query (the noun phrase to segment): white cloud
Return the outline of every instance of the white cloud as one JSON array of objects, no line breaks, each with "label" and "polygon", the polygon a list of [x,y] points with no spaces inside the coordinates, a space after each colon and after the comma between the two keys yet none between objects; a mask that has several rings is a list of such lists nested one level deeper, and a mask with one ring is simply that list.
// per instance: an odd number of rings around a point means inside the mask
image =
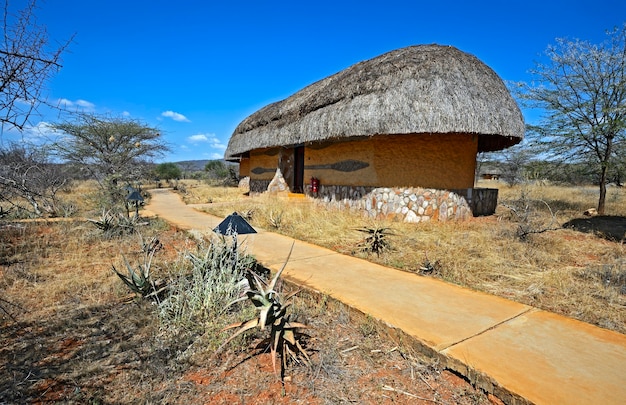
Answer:
[{"label": "white cloud", "polygon": [[50,123],[43,121],[42,121],[37,124],[36,125],[29,128],[28,128],[30,133],[37,134],[40,136],[45,136],[49,134],[58,134],[58,132],[54,129]]},{"label": "white cloud", "polygon": [[74,101],[67,99],[63,98],[58,100],[59,107],[66,109],[75,108],[76,110],[91,111],[95,110],[95,104],[85,100],[79,99]]},{"label": "white cloud", "polygon": [[161,114],[163,117],[167,117],[179,122],[191,122],[188,118],[181,114],[170,110],[166,111]]},{"label": "white cloud", "polygon": [[193,135],[187,138],[187,141],[192,144],[195,145],[202,143],[204,144],[208,144],[210,148],[217,149],[225,152],[227,146],[214,134],[210,133],[208,134],[199,134]]},{"label": "white cloud", "polygon": [[127,111],[124,111],[120,114],[124,117],[130,117],[131,115],[131,113]]},{"label": "white cloud", "polygon": [[77,106],[87,109],[94,109],[95,107],[96,106],[92,103],[85,100],[80,99],[75,102]]},{"label": "white cloud", "polygon": [[190,143],[195,144],[208,142],[209,140],[207,136],[203,134],[196,134],[198,135],[193,135],[187,138]]}]

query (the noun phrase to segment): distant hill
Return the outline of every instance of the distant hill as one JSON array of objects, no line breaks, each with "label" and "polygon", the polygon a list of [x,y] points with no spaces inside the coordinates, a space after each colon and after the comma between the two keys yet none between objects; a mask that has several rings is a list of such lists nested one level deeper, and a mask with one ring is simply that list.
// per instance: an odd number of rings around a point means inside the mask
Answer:
[{"label": "distant hill", "polygon": [[205,166],[210,161],[208,160],[187,160],[189,161],[185,161],[173,162],[182,169],[186,171],[203,171]]},{"label": "distant hill", "polygon": [[[212,160],[193,160],[174,162],[177,165],[184,171],[203,171],[206,165],[209,161],[218,160],[217,158]],[[221,159],[221,161],[227,165],[237,165],[234,163],[225,161],[225,160]]]}]

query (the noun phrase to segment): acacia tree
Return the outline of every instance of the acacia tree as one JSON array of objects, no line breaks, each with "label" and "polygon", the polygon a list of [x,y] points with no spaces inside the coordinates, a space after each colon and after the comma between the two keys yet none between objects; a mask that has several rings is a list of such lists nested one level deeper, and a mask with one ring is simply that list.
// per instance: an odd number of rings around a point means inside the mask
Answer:
[{"label": "acacia tree", "polygon": [[237,185],[239,181],[238,175],[232,167],[232,165],[228,165],[222,160],[212,160],[207,162],[204,169],[207,174],[209,179],[222,181],[224,185]]},{"label": "acacia tree", "polygon": [[182,171],[179,166],[174,163],[166,162],[167,163],[162,163],[156,166],[154,170],[156,175],[161,179],[168,181],[174,179],[178,179],[182,176]]},{"label": "acacia tree", "polygon": [[31,0],[24,9],[16,11],[9,8],[9,1],[4,1],[3,14],[3,34],[0,46],[0,124],[12,126],[22,130],[26,124],[31,114],[41,103],[45,101],[42,92],[47,81],[60,67],[60,58],[70,41],[58,47],[51,47],[45,27],[41,26],[36,23],[34,12],[36,5],[36,0]]},{"label": "acacia tree", "polygon": [[596,169],[599,186],[598,213],[605,213],[606,186],[609,172],[623,154],[622,146],[626,135],[626,24],[607,33],[608,39],[597,46],[586,41],[557,39],[556,45],[549,46],[545,53],[549,61],[545,63],[537,63],[532,72],[535,82],[531,84],[521,84],[520,98],[530,107],[542,108],[545,114],[540,123],[529,127],[530,135],[548,158],[573,162],[592,161]]},{"label": "acacia tree", "polygon": [[168,148],[157,129],[147,126],[139,121],[121,118],[113,118],[101,117],[89,114],[79,114],[75,122],[65,122],[52,125],[54,129],[64,134],[55,144],[55,150],[63,161],[79,166],[90,173],[100,186],[106,197],[105,206],[111,208],[124,202],[125,195],[119,186],[121,182],[128,183],[139,180],[146,175],[147,162],[162,155]]},{"label": "acacia tree", "polygon": [[223,161],[219,160],[211,160],[206,163],[204,169],[208,174],[210,178],[215,179],[224,179],[228,177],[229,173],[228,169],[226,165]]}]

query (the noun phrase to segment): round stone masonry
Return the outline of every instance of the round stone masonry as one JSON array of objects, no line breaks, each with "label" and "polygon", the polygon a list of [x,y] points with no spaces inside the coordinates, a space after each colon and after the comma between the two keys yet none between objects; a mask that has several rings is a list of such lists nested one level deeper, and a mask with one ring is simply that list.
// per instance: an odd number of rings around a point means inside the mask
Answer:
[{"label": "round stone masonry", "polygon": [[317,195],[309,193],[312,197],[316,198],[333,207],[341,207],[363,211],[364,215],[374,218],[391,218],[413,223],[424,222],[434,219],[439,221],[456,220],[463,220],[472,216],[471,208],[464,197],[454,192],[447,190],[429,189],[416,187],[400,188],[373,188],[344,186],[322,185]]}]

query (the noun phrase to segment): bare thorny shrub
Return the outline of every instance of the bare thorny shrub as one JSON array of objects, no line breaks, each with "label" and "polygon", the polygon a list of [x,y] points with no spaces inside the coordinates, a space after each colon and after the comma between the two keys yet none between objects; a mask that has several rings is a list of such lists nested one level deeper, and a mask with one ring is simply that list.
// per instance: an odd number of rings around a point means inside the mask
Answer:
[{"label": "bare thorny shrub", "polygon": [[46,102],[43,93],[46,88],[45,84],[61,66],[61,56],[71,41],[62,44],[55,49],[54,44],[49,38],[45,27],[37,24],[36,13],[37,7],[36,0],[29,0],[21,10],[14,10],[12,2],[5,1],[2,9],[3,17],[2,21],[3,35],[3,40],[0,46],[0,84],[0,124],[13,126],[22,130],[28,123],[31,113],[35,112],[39,105]]},{"label": "bare thorny shrub", "polygon": [[522,188],[517,199],[503,201],[499,203],[509,211],[508,219],[517,224],[516,237],[521,241],[527,241],[531,235],[540,234],[545,232],[558,230],[562,227],[557,223],[556,213],[553,212],[549,204],[543,200],[539,199],[531,199],[527,190]]},{"label": "bare thorny shrub", "polygon": [[7,147],[0,146],[0,211],[3,217],[23,218],[47,216],[51,217],[66,216],[74,212],[70,204],[65,204],[58,196],[59,192],[68,187],[71,182],[68,168],[50,162],[49,152],[44,147],[27,146],[14,144]]}]

